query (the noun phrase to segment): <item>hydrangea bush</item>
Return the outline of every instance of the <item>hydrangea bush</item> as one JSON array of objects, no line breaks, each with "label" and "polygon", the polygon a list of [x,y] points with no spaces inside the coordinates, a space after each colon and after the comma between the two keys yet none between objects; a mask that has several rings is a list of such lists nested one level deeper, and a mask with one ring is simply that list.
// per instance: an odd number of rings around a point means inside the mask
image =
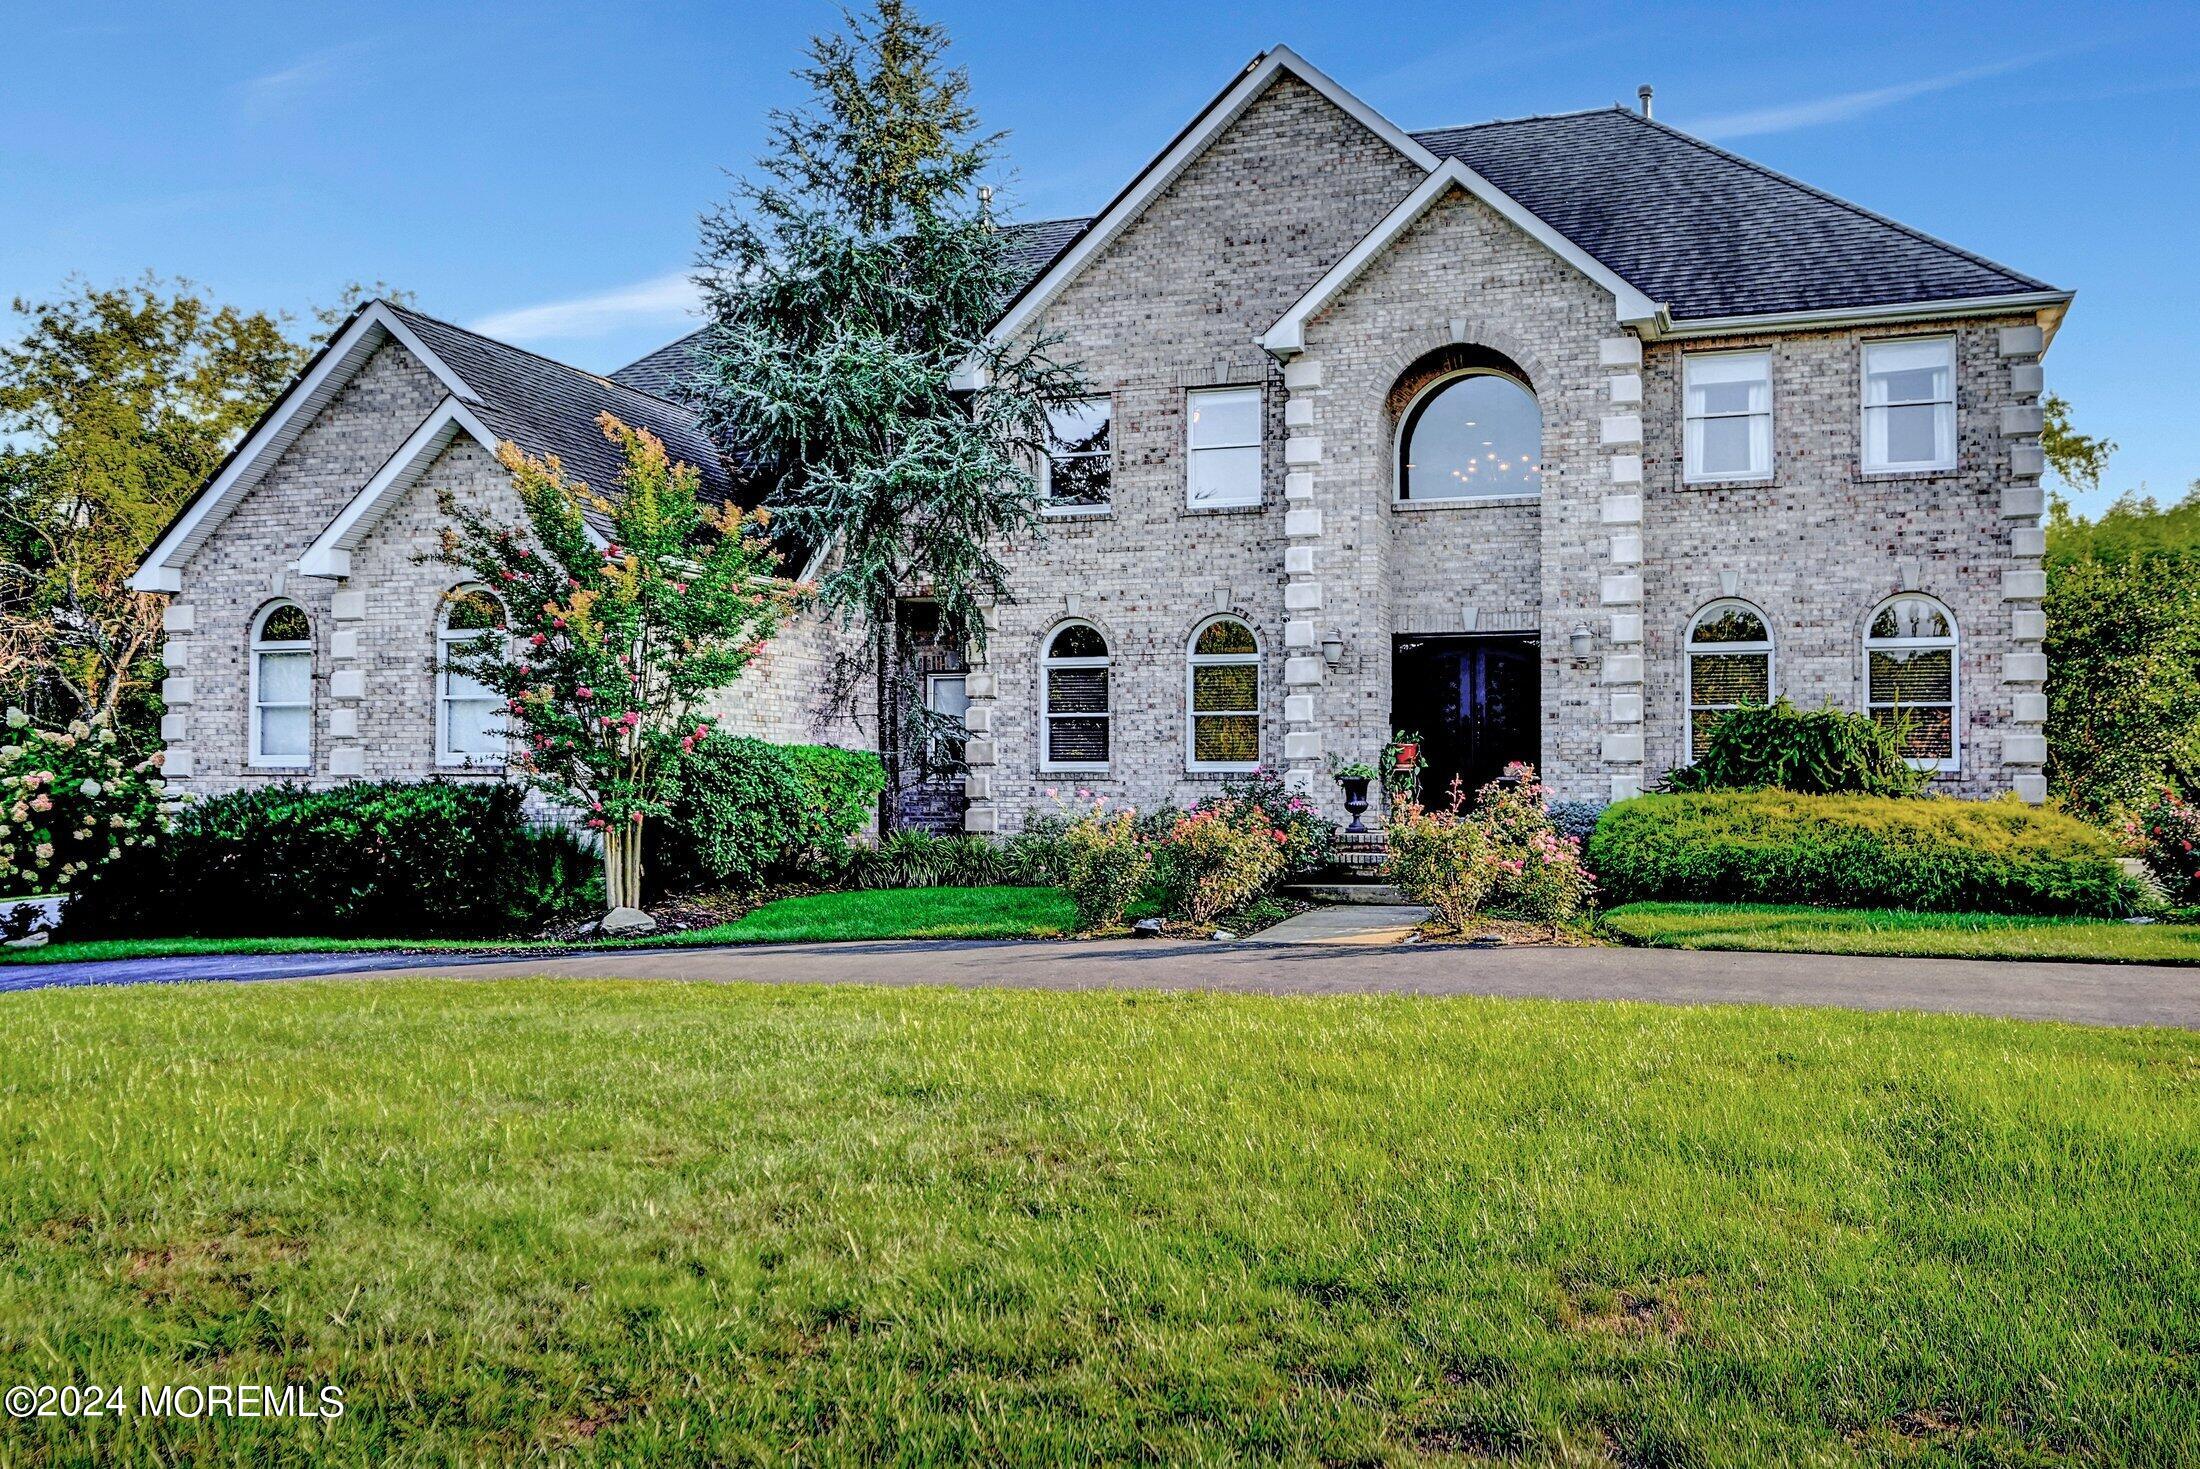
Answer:
[{"label": "hydrangea bush", "polygon": [[65,892],[92,880],[127,848],[152,840],[161,820],[161,754],[134,763],[121,756],[113,727],[76,722],[61,731],[39,730],[19,708],[6,714],[5,744],[0,746],[0,894],[27,895]]}]

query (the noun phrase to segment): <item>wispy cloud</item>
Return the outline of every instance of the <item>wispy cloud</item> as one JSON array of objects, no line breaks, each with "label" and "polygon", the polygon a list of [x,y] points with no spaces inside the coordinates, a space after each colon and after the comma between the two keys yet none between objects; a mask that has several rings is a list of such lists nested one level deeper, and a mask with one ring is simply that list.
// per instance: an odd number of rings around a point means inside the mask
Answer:
[{"label": "wispy cloud", "polygon": [[1883,87],[1849,92],[1772,107],[1714,115],[1677,124],[1690,133],[1709,140],[1727,140],[1783,132],[1840,122],[1908,101],[2030,66],[2044,58],[2035,55],[2017,58]]},{"label": "wispy cloud", "polygon": [[686,274],[667,274],[608,291],[497,312],[473,322],[473,330],[517,343],[601,337],[628,327],[675,324],[695,316],[700,299],[692,280]]},{"label": "wispy cloud", "polygon": [[317,51],[285,66],[241,81],[230,88],[230,95],[240,118],[249,123],[263,123],[288,115],[303,104],[327,94],[354,68],[371,48],[369,42],[355,41]]}]

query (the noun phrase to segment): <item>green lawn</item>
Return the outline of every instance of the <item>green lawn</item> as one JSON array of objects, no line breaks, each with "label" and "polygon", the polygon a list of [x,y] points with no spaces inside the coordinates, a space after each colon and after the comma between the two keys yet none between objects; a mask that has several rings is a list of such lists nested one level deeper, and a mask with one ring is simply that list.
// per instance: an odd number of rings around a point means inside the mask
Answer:
[{"label": "green lawn", "polygon": [[1413,1463],[1449,1454],[1577,1464],[2194,1463],[2200,1449],[2200,1036],[1941,1017],[1472,1000],[928,991],[498,980],[341,982],[42,991],[0,998],[0,1377],[96,1384],[282,1380],[344,1388],[346,1416],[320,1429],[271,1420],[0,1423],[0,1459],[14,1462],[621,1463]]},{"label": "green lawn", "polygon": [[408,951],[546,951],[557,948],[691,947],[746,943],[905,938],[993,938],[1057,936],[1074,928],[1074,908],[1058,889],[985,887],[855,891],[783,899],[761,906],[733,923],[663,935],[562,946],[526,941],[503,942],[426,939],[331,939],[306,937],[125,939],[53,944],[27,949],[0,949],[0,964],[31,964],[209,954]]},{"label": "green lawn", "polygon": [[2200,965],[2200,923],[2128,924],[2110,920],[2060,919],[1978,914],[1941,914],[1880,910],[1846,910],[1774,905],[1643,902],[1615,908],[1603,916],[1604,926],[1628,942],[1656,947],[1903,956],[2045,959]]}]

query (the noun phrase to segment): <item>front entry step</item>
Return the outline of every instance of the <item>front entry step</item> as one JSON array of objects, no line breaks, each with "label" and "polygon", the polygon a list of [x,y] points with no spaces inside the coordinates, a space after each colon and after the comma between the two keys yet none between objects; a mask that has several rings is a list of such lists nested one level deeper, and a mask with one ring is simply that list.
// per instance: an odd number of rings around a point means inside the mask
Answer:
[{"label": "front entry step", "polygon": [[1283,890],[1287,895],[1309,901],[1332,904],[1393,906],[1406,904],[1408,900],[1396,886],[1382,882],[1338,880],[1309,882],[1288,886]]}]

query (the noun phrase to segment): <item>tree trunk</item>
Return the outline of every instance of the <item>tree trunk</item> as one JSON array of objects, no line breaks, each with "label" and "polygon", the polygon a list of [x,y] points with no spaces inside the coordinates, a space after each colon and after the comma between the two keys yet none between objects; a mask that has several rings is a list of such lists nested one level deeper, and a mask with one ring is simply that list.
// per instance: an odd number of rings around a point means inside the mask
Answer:
[{"label": "tree trunk", "polygon": [[899,682],[895,675],[899,649],[897,620],[898,604],[890,600],[874,616],[875,707],[880,755],[886,784],[879,799],[878,825],[881,838],[898,829],[901,774],[899,710],[894,707],[894,692]]},{"label": "tree trunk", "polygon": [[624,827],[607,825],[603,833],[603,852],[606,909],[613,910],[623,907],[640,909],[641,903],[641,852],[642,818],[636,817]]}]

